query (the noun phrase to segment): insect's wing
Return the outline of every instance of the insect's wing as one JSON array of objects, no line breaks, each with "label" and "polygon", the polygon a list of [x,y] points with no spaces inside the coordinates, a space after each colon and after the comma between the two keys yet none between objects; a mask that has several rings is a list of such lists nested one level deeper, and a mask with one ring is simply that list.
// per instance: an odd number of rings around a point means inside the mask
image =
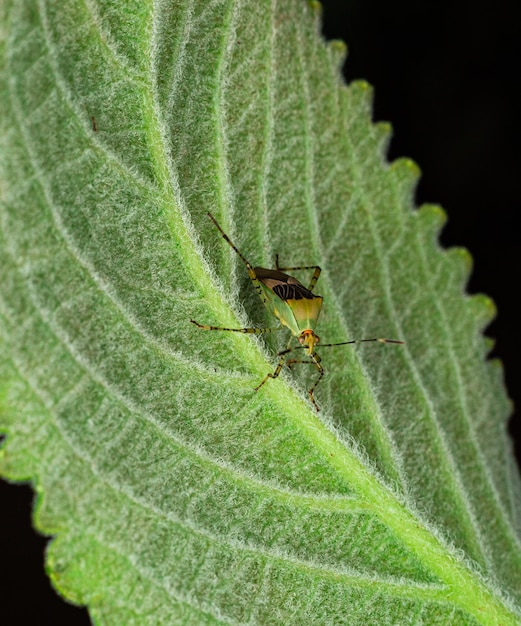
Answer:
[{"label": "insect's wing", "polygon": [[295,278],[280,271],[261,268],[255,268],[256,275],[267,298],[270,309],[283,325],[288,327],[294,335],[298,336],[304,329],[313,329],[317,322],[323,300],[321,296],[315,295],[307,289]]}]

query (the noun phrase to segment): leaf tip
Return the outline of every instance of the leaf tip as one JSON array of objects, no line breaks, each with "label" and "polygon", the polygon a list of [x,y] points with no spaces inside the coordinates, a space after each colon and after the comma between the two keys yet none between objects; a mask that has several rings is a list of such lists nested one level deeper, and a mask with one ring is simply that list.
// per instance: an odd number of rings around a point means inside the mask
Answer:
[{"label": "leaf tip", "polygon": [[366,81],[362,79],[355,79],[357,80],[353,80],[350,84],[351,88],[360,92],[365,93],[363,92],[370,94],[372,97],[372,94],[373,88],[371,84]]},{"label": "leaf tip", "polygon": [[414,195],[417,184],[421,174],[419,166],[412,160],[408,158],[399,158],[389,163],[389,170],[395,182],[395,192],[397,198],[403,206],[409,206],[412,211],[414,205]]},{"label": "leaf tip", "polygon": [[392,127],[391,123],[384,121],[380,121],[373,124],[373,126],[377,143],[379,146],[379,150],[383,160],[387,162],[387,155],[390,142],[392,135]]},{"label": "leaf tip", "polygon": [[373,88],[367,81],[359,79],[349,82],[349,89],[354,105],[359,109],[361,113],[371,116],[372,114]]},{"label": "leaf tip", "polygon": [[70,602],[79,606],[86,605],[88,600],[84,595],[81,584],[78,585],[74,578],[72,569],[61,553],[63,543],[65,547],[66,542],[60,538],[55,538],[47,544],[45,559],[45,571],[50,580],[53,587],[60,596]]},{"label": "leaf tip", "polygon": [[374,124],[376,130],[382,134],[389,135],[392,131],[392,125],[390,122],[384,121],[379,121]]},{"label": "leaf tip", "polygon": [[346,59],[348,55],[348,47],[344,41],[338,39],[336,40],[331,40],[327,42],[327,47],[329,52],[331,63],[334,69],[341,71]]},{"label": "leaf tip", "polygon": [[323,8],[322,3],[317,0],[308,0],[308,5],[312,12],[313,11],[319,18],[323,12]]},{"label": "leaf tip", "polygon": [[407,178],[411,180],[411,182],[415,183],[421,175],[421,170],[419,166],[411,159],[406,157],[402,157],[394,160],[390,165],[391,170],[397,173],[400,178]]},{"label": "leaf tip", "polygon": [[467,248],[461,247],[452,247],[448,252],[461,263],[463,264],[464,270],[463,268],[464,273],[468,276],[472,270],[473,264],[473,259],[470,253]]},{"label": "leaf tip", "polygon": [[479,327],[483,329],[490,324],[497,314],[497,309],[493,300],[488,296],[479,292],[478,294],[474,294],[469,297],[468,301],[473,310],[473,313],[478,322]]},{"label": "leaf tip", "polygon": [[422,213],[429,216],[437,221],[440,227],[446,223],[447,219],[447,214],[445,210],[440,205],[434,204],[424,204],[418,209]]},{"label": "leaf tip", "polygon": [[447,221],[447,213],[440,205],[434,204],[423,204],[418,209],[415,214],[420,221],[423,229],[427,236],[438,241],[439,233]]}]

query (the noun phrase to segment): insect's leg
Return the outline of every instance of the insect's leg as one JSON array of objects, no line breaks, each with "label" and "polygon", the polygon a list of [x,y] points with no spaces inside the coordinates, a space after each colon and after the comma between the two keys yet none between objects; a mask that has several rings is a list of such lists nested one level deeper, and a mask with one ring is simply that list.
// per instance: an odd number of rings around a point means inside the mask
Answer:
[{"label": "insect's leg", "polygon": [[283,353],[285,354],[279,355],[279,360],[276,367],[274,371],[267,374],[260,383],[254,390],[256,392],[264,385],[266,381],[270,378],[274,379],[278,377],[284,365],[286,352]]},{"label": "insect's leg", "polygon": [[309,359],[292,359],[285,361],[287,355],[294,350],[299,348],[302,346],[297,346],[297,348],[289,348],[279,353],[279,361],[274,372],[267,375],[256,389],[256,391],[265,383],[268,378],[277,378],[285,362],[290,368],[292,364],[298,364],[303,363],[308,364],[312,364],[317,368],[319,375],[317,379],[308,392],[311,401],[317,412],[320,410],[318,405],[314,397],[314,391],[324,375],[324,370],[320,362],[321,360],[319,354],[312,354]]},{"label": "insect's leg", "polygon": [[[288,340],[286,349],[278,353],[279,360],[275,369],[274,372],[267,374],[258,386],[253,390],[258,391],[270,377],[274,379],[278,377],[284,365],[287,354],[293,350],[290,347],[293,337],[294,336],[290,336]],[[278,328],[274,330],[279,330]]]},{"label": "insect's leg", "polygon": [[286,364],[291,370],[291,366],[295,364],[307,364],[307,363],[311,364],[315,364],[315,361],[306,359],[291,359],[287,361],[286,360]]},{"label": "insect's leg", "polygon": [[253,284],[257,292],[263,303],[263,304],[267,306],[267,299],[262,289],[254,269],[248,261],[230,239],[220,226],[217,221],[212,214],[208,211],[208,215],[225,240],[236,253],[246,266],[249,277]]},{"label": "insect's leg", "polygon": [[286,365],[291,368],[291,365],[296,364],[312,364],[317,368],[319,372],[319,376],[313,385],[308,392],[310,399],[318,413],[319,408],[313,393],[315,389],[321,380],[324,374],[324,370],[321,364],[319,355],[313,354],[310,359],[291,359],[286,361]]},{"label": "insect's leg", "polygon": [[314,272],[307,290],[312,291],[321,273],[321,268],[318,266],[311,266],[310,269],[314,268]]},{"label": "insect's leg", "polygon": [[316,265],[310,266],[286,267],[279,267],[279,256],[277,253],[276,258],[276,269],[280,271],[306,270],[314,270],[314,272],[309,285],[308,288],[309,291],[312,291],[321,273],[321,267]]},{"label": "insect's leg", "polygon": [[319,348],[332,347],[342,345],[359,344],[357,343],[372,342],[386,343],[399,344],[404,344],[404,341],[382,338],[372,338],[368,339],[357,339],[343,342],[327,344],[321,344],[316,348],[321,347]]},{"label": "insect's leg", "polygon": [[205,330],[214,330],[225,331],[238,332],[252,334],[261,334],[273,332],[283,329],[275,328],[243,328],[239,329],[214,326],[201,324],[191,318],[190,322],[197,326],[199,328]]},{"label": "insect's leg", "polygon": [[317,403],[314,397],[314,391],[324,375],[324,370],[319,361],[314,358],[314,354],[312,356],[313,361],[319,372],[319,376],[308,392],[310,399],[314,406],[316,411],[318,412],[319,408]]}]

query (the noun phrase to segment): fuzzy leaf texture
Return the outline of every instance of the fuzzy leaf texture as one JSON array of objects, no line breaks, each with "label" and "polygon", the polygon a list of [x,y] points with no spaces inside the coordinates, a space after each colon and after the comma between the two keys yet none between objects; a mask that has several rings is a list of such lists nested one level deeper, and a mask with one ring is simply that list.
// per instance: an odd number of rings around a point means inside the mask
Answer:
[{"label": "fuzzy leaf texture", "polygon": [[[339,77],[345,46],[320,39],[318,4],[297,0],[278,2],[234,0],[125,0],[6,0],[2,6],[0,307],[2,474],[10,480],[30,480],[38,496],[33,519],[38,530],[52,536],[46,566],[55,587],[69,600],[88,606],[93,623],[105,625],[511,625],[521,620],[520,483],[505,430],[510,409],[498,364],[485,359],[491,343],[481,333],[495,311],[489,299],[464,293],[471,260],[465,250],[441,250],[436,239],[444,218],[440,208],[412,206],[418,168],[408,160],[385,161],[389,125],[371,123],[371,91],[363,81],[346,86]],[[233,327],[272,325],[239,260],[205,215],[209,209],[252,264],[272,268],[277,252],[283,266],[320,264],[324,270],[315,290],[325,298],[318,331],[324,343],[376,336],[405,340],[405,346],[370,344],[322,350],[325,375],[315,394],[322,411],[316,414],[305,393],[317,372],[304,364],[252,390],[273,367],[287,337],[278,332],[264,338],[199,330],[188,321]]]}]

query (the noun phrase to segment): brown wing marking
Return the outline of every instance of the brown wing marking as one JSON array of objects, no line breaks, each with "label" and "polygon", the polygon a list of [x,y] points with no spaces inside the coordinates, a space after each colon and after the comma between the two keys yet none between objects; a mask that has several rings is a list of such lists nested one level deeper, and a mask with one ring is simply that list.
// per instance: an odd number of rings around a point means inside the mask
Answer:
[{"label": "brown wing marking", "polygon": [[256,267],[254,270],[260,282],[275,293],[282,301],[308,299],[314,299],[316,296],[301,284],[298,280],[291,276],[279,271]]},{"label": "brown wing marking", "polygon": [[285,284],[278,284],[273,287],[273,292],[283,300],[286,301],[290,300],[313,299],[314,295],[301,285]]}]

